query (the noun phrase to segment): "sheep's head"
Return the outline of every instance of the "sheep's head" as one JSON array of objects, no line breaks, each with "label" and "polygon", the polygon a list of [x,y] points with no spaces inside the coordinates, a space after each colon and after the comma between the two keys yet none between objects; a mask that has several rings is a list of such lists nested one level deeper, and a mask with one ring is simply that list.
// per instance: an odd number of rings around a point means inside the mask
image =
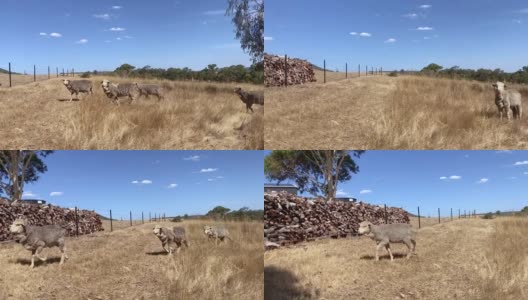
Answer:
[{"label": "sheep's head", "polygon": [[210,226],[204,226],[204,234],[207,235],[212,235],[213,233],[212,227]]},{"label": "sheep's head", "polygon": [[26,230],[27,222],[25,219],[19,218],[17,219],[16,219],[10,227],[10,232],[17,235],[24,234]]},{"label": "sheep's head", "polygon": [[156,225],[153,230],[153,232],[156,236],[160,236],[162,232],[161,226],[160,225]]},{"label": "sheep's head", "polygon": [[360,223],[360,226],[358,232],[360,234],[367,234],[371,232],[371,229],[372,223],[367,221],[364,221]]},{"label": "sheep's head", "polygon": [[105,79],[106,80],[101,81],[101,86],[104,88],[108,88],[108,87],[110,83],[109,81]]},{"label": "sheep's head", "polygon": [[502,98],[503,94],[505,90],[506,86],[503,82],[497,82],[492,85],[494,89],[497,98],[503,99]]},{"label": "sheep's head", "polygon": [[242,90],[242,88],[238,87],[234,89],[234,92],[238,94],[241,94]]},{"label": "sheep's head", "polygon": [[63,84],[66,86],[70,85],[70,80],[66,79],[64,81],[63,79]]}]

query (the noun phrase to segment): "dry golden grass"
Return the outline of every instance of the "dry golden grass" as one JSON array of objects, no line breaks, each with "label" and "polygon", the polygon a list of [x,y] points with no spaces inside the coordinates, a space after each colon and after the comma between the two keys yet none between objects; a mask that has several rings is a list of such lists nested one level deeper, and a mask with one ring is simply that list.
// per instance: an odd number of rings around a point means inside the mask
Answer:
[{"label": "dry golden grass", "polygon": [[[327,83],[326,85],[319,83],[283,88],[271,88],[266,90],[265,139],[266,148],[271,149],[459,149],[521,149],[528,148],[528,123],[526,115],[521,121],[500,121],[494,101],[494,93],[490,84],[469,81],[407,76],[396,77],[380,76],[370,76]],[[511,86],[522,91],[524,99],[528,99],[528,88],[524,86]]]},{"label": "dry golden grass", "polygon": [[[528,275],[527,247],[528,239],[527,230],[528,220],[518,221],[511,218],[504,218],[504,225],[502,220],[485,220],[477,219],[464,219],[423,227],[417,233],[416,255],[409,260],[405,260],[406,247],[400,243],[391,245],[395,259],[392,264],[386,252],[380,252],[380,262],[374,262],[375,242],[366,237],[334,240],[330,239],[307,243],[295,248],[267,251],[264,256],[265,272],[265,299],[475,299],[526,299],[526,279]],[[489,258],[493,265],[491,274],[485,258]],[[492,286],[484,278],[497,283],[498,289]],[[499,292],[494,294],[486,289],[492,289]],[[508,294],[501,289],[508,288]]]},{"label": "dry golden grass", "polygon": [[[34,79],[33,75],[12,75],[12,86],[22,85],[24,84],[33,83]],[[9,86],[9,78],[8,74],[1,73],[0,76],[0,88],[10,87]],[[48,79],[48,75],[37,75],[36,78],[37,81],[43,81]],[[53,75],[52,78],[54,77]]]},{"label": "dry golden grass", "polygon": [[[326,75],[326,81],[329,82],[344,80],[348,77],[348,79],[350,79],[354,77],[358,77],[357,72],[348,72],[348,75],[343,72],[328,72],[327,70]],[[319,83],[323,83],[324,81],[324,73],[323,71],[315,70],[315,77],[317,81],[315,82]],[[364,76],[363,72],[361,75]]]},{"label": "dry golden grass", "polygon": [[190,247],[172,256],[166,255],[158,239],[151,233],[155,223],[135,226],[112,232],[98,233],[93,235],[66,239],[69,258],[63,266],[59,266],[59,252],[57,248],[43,250],[48,257],[48,263],[38,263],[32,271],[29,267],[30,253],[17,244],[0,245],[0,299],[194,299],[263,299],[263,276],[262,223],[226,223],[235,242],[220,245],[216,247],[203,236],[203,221],[188,221],[181,223],[161,223],[162,226],[173,226],[177,224],[185,227],[190,241]]},{"label": "dry golden grass", "polygon": [[[263,107],[254,105],[255,114],[246,113],[245,106],[233,91],[234,87],[240,85],[199,82],[177,82],[153,80],[149,81],[134,79],[128,81],[148,82],[161,84],[165,90],[165,100],[159,102],[154,96],[147,99],[143,97],[130,105],[126,98],[122,98],[120,106],[115,105],[104,95],[99,83],[104,77],[94,77],[94,95],[80,95],[81,100],[71,102],[69,93],[60,80],[56,79],[16,86],[11,89],[0,88],[0,109],[4,117],[0,120],[0,148],[5,149],[263,149]],[[258,86],[242,84],[245,89],[259,89]],[[123,79],[111,78],[112,82],[123,82]]]}]

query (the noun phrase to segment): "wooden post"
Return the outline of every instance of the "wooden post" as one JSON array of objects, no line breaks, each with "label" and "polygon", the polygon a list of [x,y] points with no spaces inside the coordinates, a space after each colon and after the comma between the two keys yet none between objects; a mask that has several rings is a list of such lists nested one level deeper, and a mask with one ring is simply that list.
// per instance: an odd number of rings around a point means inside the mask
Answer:
[{"label": "wooden post", "polygon": [[36,65],[34,65],[34,82],[36,82]]},{"label": "wooden post", "polygon": [[440,225],[440,208],[438,208],[438,222]]},{"label": "wooden post", "polygon": [[59,75],[58,66],[56,69],[56,76],[58,79]]},{"label": "wooden post", "polygon": [[142,224],[144,224],[144,219],[143,210],[142,213]]},{"label": "wooden post", "polygon": [[458,209],[458,219],[460,219],[460,209]]},{"label": "wooden post", "polygon": [[384,206],[385,214],[385,224],[388,224],[388,220],[387,209],[386,203]]},{"label": "wooden post", "polygon": [[78,209],[79,208],[75,207],[75,214],[76,230],[76,236],[79,236],[79,228],[78,224],[79,226],[78,219]]},{"label": "wooden post", "polygon": [[421,228],[420,215],[420,210],[418,205],[418,215],[419,229]]},{"label": "wooden post", "polygon": [[287,59],[287,55],[285,55],[285,61],[284,59],[285,63],[285,87],[287,87],[288,83],[287,84],[288,76],[288,70]]},{"label": "wooden post", "polygon": [[110,218],[111,232],[113,231],[113,222],[112,215],[112,211],[110,208]]},{"label": "wooden post", "polygon": [[62,77],[64,77],[65,76],[65,72],[63,67],[62,72]]},{"label": "wooden post", "polygon": [[130,210],[130,226],[132,226],[132,214]]},{"label": "wooden post", "polygon": [[151,213],[150,211],[149,214],[149,222],[152,222]]},{"label": "wooden post", "polygon": [[371,65],[371,73],[373,76],[374,73],[374,69]]},{"label": "wooden post", "polygon": [[75,72],[73,68],[72,69],[72,77],[75,77]]},{"label": "wooden post", "polygon": [[466,210],[464,210],[464,218],[466,218]]},{"label": "wooden post", "polygon": [[9,87],[12,87],[12,83],[11,72],[11,64],[9,61],[9,73],[8,71],[9,75]]},{"label": "wooden post", "polygon": [[365,75],[368,76],[368,67],[366,64],[365,69]]},{"label": "wooden post", "polygon": [[347,79],[348,78],[347,75],[348,74],[347,69],[347,64],[346,62],[345,69],[345,78]]},{"label": "wooden post", "polygon": [[324,83],[326,83],[326,62],[324,59]]}]

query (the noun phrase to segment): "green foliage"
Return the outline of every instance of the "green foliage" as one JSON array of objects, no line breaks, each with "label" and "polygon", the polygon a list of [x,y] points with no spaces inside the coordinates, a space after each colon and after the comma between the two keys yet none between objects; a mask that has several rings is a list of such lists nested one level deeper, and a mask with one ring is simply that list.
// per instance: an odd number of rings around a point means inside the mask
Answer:
[{"label": "green foliage", "polygon": [[264,166],[264,173],[268,180],[280,182],[288,180],[294,181],[301,192],[308,192],[313,195],[323,195],[328,199],[334,198],[337,190],[337,183],[347,181],[351,179],[352,175],[359,172],[359,168],[351,156],[358,158],[362,155],[364,151],[319,150],[315,151],[281,150],[275,150],[265,157]]},{"label": "green foliage", "polygon": [[263,220],[263,210],[251,210],[246,207],[244,207],[238,210],[232,211],[228,208],[220,206],[216,206],[216,207],[209,211],[206,215],[207,217],[212,218],[216,220],[220,220],[229,221],[227,220],[236,221],[244,221]]},{"label": "green foliage", "polygon": [[242,65],[236,65],[222,68],[218,68],[216,64],[211,64],[206,68],[199,71],[194,71],[188,68],[167,68],[169,69],[153,68],[147,66],[137,69],[135,67],[125,64],[115,70],[114,73],[123,76],[142,78],[153,78],[173,80],[195,80],[204,81],[227,82],[237,82],[244,83],[263,84],[264,80],[264,71],[262,63],[257,63],[248,68]]},{"label": "green foliage", "polygon": [[231,210],[228,208],[226,208],[222,206],[216,206],[216,207],[209,211],[206,215],[207,216],[217,218],[222,218]]},{"label": "green foliage", "polygon": [[425,73],[429,72],[436,73],[440,71],[440,70],[444,68],[438,64],[432,63],[422,69],[421,72],[425,72]]},{"label": "green foliage", "polygon": [[85,72],[79,77],[84,78],[90,78],[91,76],[90,72]]},{"label": "green foliage", "polygon": [[496,213],[497,217],[498,216],[501,214],[500,210],[497,210]]},{"label": "green foliage", "polygon": [[389,73],[388,76],[393,77],[397,77],[398,76],[398,72],[394,71],[393,71]]},{"label": "green foliage", "polygon": [[171,222],[182,222],[182,218],[179,216],[177,216],[173,218],[172,217]]},{"label": "green foliage", "polygon": [[493,214],[489,212],[490,213],[486,213],[483,217],[482,215],[482,219],[493,219]]},{"label": "green foliage", "polygon": [[259,62],[263,60],[264,46],[264,0],[227,0],[228,4],[226,15],[232,17],[232,22],[235,26],[235,37],[240,40],[241,46],[244,51],[250,54],[251,58],[254,63]]},{"label": "green foliage", "polygon": [[512,73],[508,73],[500,69],[484,69],[482,68],[477,70],[467,69],[462,69],[458,66],[454,66],[443,70],[442,67],[435,64],[431,64],[423,69],[422,69],[421,73],[426,74],[433,74],[436,76],[455,79],[460,79],[475,80],[485,82],[493,82],[498,81],[515,83],[528,84],[528,66],[524,66],[519,70]]},{"label": "green foliage", "polygon": [[528,206],[525,206],[521,211],[521,213],[528,213]]}]

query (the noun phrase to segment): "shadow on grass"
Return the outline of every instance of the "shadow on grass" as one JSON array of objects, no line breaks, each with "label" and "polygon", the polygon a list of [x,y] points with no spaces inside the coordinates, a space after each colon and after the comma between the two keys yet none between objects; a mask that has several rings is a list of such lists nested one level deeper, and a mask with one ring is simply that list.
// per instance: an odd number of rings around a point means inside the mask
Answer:
[{"label": "shadow on grass", "polygon": [[[57,101],[62,102],[70,102],[70,99],[68,98],[58,98]],[[73,98],[72,102],[73,100],[73,102],[77,102],[81,100],[77,98]]]},{"label": "shadow on grass", "polygon": [[307,288],[306,288],[300,283],[298,278],[290,271],[273,266],[269,266],[264,269],[265,280],[264,287],[265,300],[300,299],[318,299],[320,295],[319,291]]},{"label": "shadow on grass", "polygon": [[[35,257],[34,263],[35,261],[35,267],[45,264],[56,264],[60,263],[61,257],[48,257],[46,261],[44,262],[43,262],[39,259]],[[27,266],[31,265],[31,259],[19,258],[15,261],[15,263],[23,265],[27,265]]]},{"label": "shadow on grass", "polygon": [[155,256],[163,255],[167,255],[169,254],[165,251],[158,251],[154,252],[147,252],[144,254]]},{"label": "shadow on grass", "polygon": [[[406,254],[400,253],[393,253],[394,260],[395,259],[401,259],[406,258]],[[361,258],[359,259],[368,260],[373,260],[375,259],[375,255],[363,255],[359,257]],[[380,255],[379,258],[381,260],[390,260],[390,256],[387,254],[385,255]]]}]

